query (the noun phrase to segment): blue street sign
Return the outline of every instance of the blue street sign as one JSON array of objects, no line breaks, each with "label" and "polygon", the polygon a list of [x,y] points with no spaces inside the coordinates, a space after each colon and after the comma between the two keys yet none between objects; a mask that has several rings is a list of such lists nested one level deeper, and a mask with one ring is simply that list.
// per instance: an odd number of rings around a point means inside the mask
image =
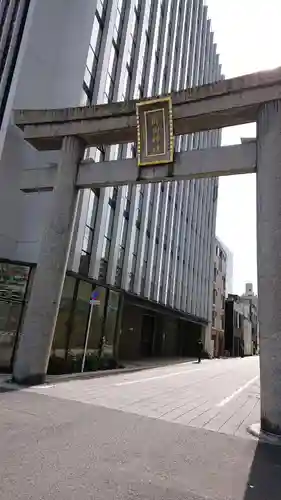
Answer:
[{"label": "blue street sign", "polygon": [[99,294],[98,290],[94,290],[91,294],[90,303],[91,305],[95,305],[96,306],[100,305]]}]

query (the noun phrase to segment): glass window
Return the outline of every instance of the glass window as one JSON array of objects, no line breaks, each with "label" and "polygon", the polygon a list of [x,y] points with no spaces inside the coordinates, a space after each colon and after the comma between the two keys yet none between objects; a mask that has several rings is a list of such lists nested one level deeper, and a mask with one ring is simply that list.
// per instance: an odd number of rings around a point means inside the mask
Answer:
[{"label": "glass window", "polygon": [[89,333],[88,338],[86,360],[85,367],[85,371],[86,371],[92,368],[89,365],[91,361],[94,361],[92,356],[98,356],[101,345],[101,341],[102,337],[105,307],[106,297],[106,289],[102,287],[96,287],[95,290],[98,294],[98,299],[101,304],[92,307],[89,329]]},{"label": "glass window", "polygon": [[71,362],[72,367],[72,371],[81,371],[82,361],[84,350],[85,339],[90,307],[90,301],[92,289],[92,284],[80,280],[79,284],[77,296],[75,303],[75,307],[72,319],[72,326],[70,338],[68,346],[68,358]]},{"label": "glass window", "polygon": [[86,63],[89,70],[90,71],[92,70],[94,61],[94,53],[91,47],[89,47],[89,49],[87,59],[87,63]]},{"label": "glass window", "polygon": [[97,42],[99,37],[100,31],[100,25],[98,20],[96,16],[95,17],[95,21],[94,19],[93,27],[92,31],[90,44],[94,52],[96,52],[97,46]]},{"label": "glass window", "polygon": [[119,29],[121,18],[121,13],[119,9],[120,8],[117,8],[116,15],[116,17],[114,29],[114,37],[116,41],[117,41]]},{"label": "glass window", "polygon": [[82,96],[80,103],[81,106],[87,106],[88,104],[88,96],[84,90],[83,89]]},{"label": "glass window", "polygon": [[212,326],[215,327],[216,313],[214,310],[212,313]]},{"label": "glass window", "polygon": [[149,243],[149,239],[147,237],[145,243],[144,257],[144,261],[146,261],[147,263],[148,259]]},{"label": "glass window", "polygon": [[132,269],[131,273],[132,277],[134,277],[136,269],[137,257],[134,253],[132,256]]},{"label": "glass window", "polygon": [[128,226],[128,220],[124,217],[122,218],[121,237],[121,241],[119,253],[118,264],[118,265],[121,269],[123,265],[124,251],[126,242]]},{"label": "glass window", "polygon": [[87,224],[88,226],[93,228],[94,226],[95,217],[96,207],[96,197],[95,193],[91,190],[90,192],[88,209],[87,218]]},{"label": "glass window", "polygon": [[26,266],[4,263],[0,263],[0,299],[18,300],[22,301],[24,298],[29,277],[30,268]]},{"label": "glass window", "polygon": [[105,236],[104,239],[102,253],[102,259],[108,260],[109,256],[111,240],[109,239]]},{"label": "glass window", "polygon": [[82,248],[84,252],[88,253],[92,252],[91,251],[93,236],[93,229],[86,225],[85,228],[83,243],[83,244]]},{"label": "glass window", "polygon": [[9,371],[11,368],[12,360],[18,332],[23,304],[20,302],[15,302],[11,300],[4,300],[0,299],[0,364],[1,370],[5,371]]},{"label": "glass window", "polygon": [[114,46],[112,45],[110,53],[109,61],[108,62],[108,66],[107,70],[110,76],[113,76],[114,65],[116,58],[116,51]]},{"label": "glass window", "polygon": [[49,364],[49,373],[63,373],[65,370],[66,349],[67,341],[69,337],[71,324],[71,317],[73,309],[73,300],[75,289],[76,280],[72,277],[66,276],[63,289],[55,331]]},{"label": "glass window", "polygon": [[105,88],[104,92],[107,96],[108,98],[111,82],[111,77],[109,73],[107,73],[106,81],[105,86]]},{"label": "glass window", "polygon": [[85,84],[89,87],[91,82],[91,74],[88,68],[86,67],[84,76],[84,80]]},{"label": "glass window", "polygon": [[115,285],[116,287],[120,287],[121,286],[122,276],[122,270],[121,268],[117,266],[116,268]]},{"label": "glass window", "polygon": [[119,298],[119,293],[110,290],[109,293],[106,313],[104,333],[104,342],[102,356],[113,358],[114,356],[114,351],[115,335],[117,319],[118,314]]},{"label": "glass window", "polygon": [[104,4],[104,0],[98,0],[97,3],[97,10],[100,16],[101,18],[103,14]]},{"label": "glass window", "polygon": [[100,281],[104,282],[106,278],[107,269],[108,265],[108,259],[102,258],[100,262],[99,276],[98,277],[99,281]]},{"label": "glass window", "polygon": [[106,227],[105,236],[110,239],[111,239],[112,235],[114,218],[114,214],[115,212],[113,208],[109,205],[107,215]]},{"label": "glass window", "polygon": [[124,249],[121,245],[119,248],[118,261],[117,265],[121,270],[123,266],[123,264],[124,257],[125,251]]},{"label": "glass window", "polygon": [[81,255],[79,267],[79,272],[81,275],[88,276],[89,268],[90,264],[90,260],[91,256],[90,253],[86,252],[83,249],[81,252]]},{"label": "glass window", "polygon": [[136,228],[135,240],[134,245],[134,249],[133,253],[136,255],[137,255],[139,242],[140,232],[138,228]]},{"label": "glass window", "polygon": [[101,149],[97,148],[95,160],[95,162],[100,162],[104,161],[105,157],[105,153],[103,149]]}]

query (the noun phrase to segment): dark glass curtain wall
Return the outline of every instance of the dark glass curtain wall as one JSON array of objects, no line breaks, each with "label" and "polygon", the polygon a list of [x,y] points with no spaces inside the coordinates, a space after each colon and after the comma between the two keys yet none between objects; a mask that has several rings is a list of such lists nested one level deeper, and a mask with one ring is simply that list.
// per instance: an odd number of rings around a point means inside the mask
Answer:
[{"label": "dark glass curtain wall", "polygon": [[[119,293],[71,276],[66,276],[63,291],[56,327],[49,364],[49,373],[65,373],[89,371],[104,367],[111,363],[113,359],[119,301]],[[97,300],[91,305],[91,294],[95,289]]]}]

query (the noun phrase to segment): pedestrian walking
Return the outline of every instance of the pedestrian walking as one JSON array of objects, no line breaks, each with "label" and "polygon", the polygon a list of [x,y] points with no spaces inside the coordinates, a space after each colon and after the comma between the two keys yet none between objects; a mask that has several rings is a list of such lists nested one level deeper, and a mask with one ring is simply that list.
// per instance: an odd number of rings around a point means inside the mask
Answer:
[{"label": "pedestrian walking", "polygon": [[198,363],[201,363],[202,354],[203,350],[203,343],[200,337],[197,342],[197,349]]}]

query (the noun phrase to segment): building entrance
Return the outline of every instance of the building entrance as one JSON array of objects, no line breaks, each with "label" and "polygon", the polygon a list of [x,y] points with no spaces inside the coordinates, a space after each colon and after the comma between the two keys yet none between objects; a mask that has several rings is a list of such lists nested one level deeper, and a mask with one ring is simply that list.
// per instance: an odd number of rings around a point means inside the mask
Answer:
[{"label": "building entrance", "polygon": [[153,352],[154,330],[154,316],[144,315],[143,318],[142,326],[141,341],[141,354],[143,358],[152,356]]}]

